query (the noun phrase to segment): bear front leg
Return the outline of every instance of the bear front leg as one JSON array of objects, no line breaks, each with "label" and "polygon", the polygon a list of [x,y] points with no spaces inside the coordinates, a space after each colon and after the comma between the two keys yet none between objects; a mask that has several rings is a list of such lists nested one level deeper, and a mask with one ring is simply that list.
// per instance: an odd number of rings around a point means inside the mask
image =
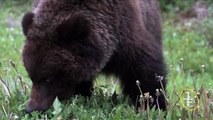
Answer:
[{"label": "bear front leg", "polygon": [[93,89],[93,82],[91,81],[82,81],[78,83],[75,90],[74,95],[79,95],[89,97],[92,95]]},{"label": "bear front leg", "polygon": [[[132,78],[128,76],[125,76],[121,81],[121,83],[124,95],[128,95],[131,100],[133,105],[135,105],[138,109],[138,107],[142,107],[140,101],[140,96],[141,94],[139,89],[136,83],[137,80],[138,80],[140,84],[139,84],[141,91],[142,89],[143,96],[145,96],[145,93],[149,93],[150,96],[152,96],[152,101],[150,98],[149,101],[149,106],[152,108],[154,105],[156,109],[157,107],[158,109],[158,104],[160,109],[165,111],[166,109],[166,103],[165,98],[162,93],[158,98],[158,102],[157,103],[156,89],[162,89],[160,82],[156,80],[150,81],[146,81],[141,79],[141,80]],[[147,109],[147,102],[146,102],[145,103],[145,109]],[[165,83],[163,83],[163,84],[165,88]],[[145,98],[145,102],[146,100]]]}]

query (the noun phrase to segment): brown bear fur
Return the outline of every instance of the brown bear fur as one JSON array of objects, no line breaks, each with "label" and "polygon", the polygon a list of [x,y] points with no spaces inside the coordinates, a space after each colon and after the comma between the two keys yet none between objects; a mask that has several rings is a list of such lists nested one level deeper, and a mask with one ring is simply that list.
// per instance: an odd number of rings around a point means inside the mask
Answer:
[{"label": "brown bear fur", "polygon": [[[25,44],[23,50],[23,59],[24,65],[33,83],[31,95],[26,108],[26,112],[39,111],[43,111],[49,108],[57,96],[61,100],[65,100],[76,94],[80,94],[86,96],[90,96],[93,82],[96,75],[100,73],[117,76],[120,80],[121,86],[123,93],[131,98],[132,102],[136,102],[140,93],[136,85],[136,80],[140,81],[143,93],[148,92],[156,99],[155,93],[156,89],[161,89],[160,83],[155,75],[166,77],[166,70],[163,58],[161,38],[161,30],[159,12],[157,0],[59,0],[35,0],[32,12],[25,14],[22,21],[23,31],[26,37]],[[161,109],[166,109],[165,100],[162,94],[159,99],[159,104]],[[165,78],[162,82],[165,88],[166,83]],[[153,102],[156,106],[156,101]]]}]

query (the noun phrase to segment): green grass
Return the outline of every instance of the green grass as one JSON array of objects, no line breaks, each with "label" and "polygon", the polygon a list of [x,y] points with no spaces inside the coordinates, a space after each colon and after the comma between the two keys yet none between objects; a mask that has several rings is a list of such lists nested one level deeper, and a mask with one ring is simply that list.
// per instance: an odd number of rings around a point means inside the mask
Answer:
[{"label": "green grass", "polygon": [[[25,105],[29,95],[31,82],[27,75],[22,63],[21,56],[21,49],[25,38],[24,37],[20,25],[21,19],[24,13],[30,10],[31,2],[15,1],[0,3],[0,76],[1,80],[0,85],[0,119],[20,119],[24,120],[33,119],[78,119],[82,120],[87,119],[120,120],[127,119],[125,120],[158,119],[163,119],[164,113],[161,111],[152,110],[143,112],[136,112],[132,106],[128,104],[127,99],[123,97],[117,84],[104,82],[105,79],[116,79],[114,78],[106,78],[103,76],[99,76],[96,81],[96,86],[94,94],[90,99],[78,96],[72,98],[72,100],[67,103],[60,103],[57,99],[54,103],[53,107],[43,114],[34,112],[32,115],[25,114]],[[213,49],[209,44],[210,38],[213,38],[211,28],[208,26],[213,26],[213,17],[205,21],[199,23],[196,28],[193,23],[186,25],[182,23],[173,23],[172,18],[164,16],[163,30],[164,36],[164,51],[169,72],[168,79],[167,94],[169,102],[167,116],[166,114],[166,119],[172,120],[183,119],[198,119],[213,118],[213,104]],[[187,111],[181,104],[179,100],[181,91],[186,89],[191,89],[197,92],[202,92],[200,96],[200,105],[198,109],[194,111]],[[205,67],[201,67],[201,65],[205,65]]]}]

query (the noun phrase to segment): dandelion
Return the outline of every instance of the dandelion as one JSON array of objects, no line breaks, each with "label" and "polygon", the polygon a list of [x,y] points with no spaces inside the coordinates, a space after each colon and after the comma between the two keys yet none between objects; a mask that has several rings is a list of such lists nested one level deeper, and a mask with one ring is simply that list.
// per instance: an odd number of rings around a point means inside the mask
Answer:
[{"label": "dandelion", "polygon": [[143,95],[142,88],[141,90],[139,79],[138,81],[137,79],[136,84],[138,87],[141,95]]},{"label": "dandelion", "polygon": [[144,96],[146,100],[149,100],[150,96],[148,91],[147,93],[144,93]]},{"label": "dandelion", "polygon": [[156,94],[155,94],[158,98],[161,94],[159,90],[160,89],[156,89]]}]

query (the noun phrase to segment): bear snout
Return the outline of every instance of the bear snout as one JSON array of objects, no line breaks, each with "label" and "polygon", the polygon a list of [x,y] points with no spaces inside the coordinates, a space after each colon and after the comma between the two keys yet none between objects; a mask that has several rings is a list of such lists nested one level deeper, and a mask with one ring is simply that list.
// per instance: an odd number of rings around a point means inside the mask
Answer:
[{"label": "bear snout", "polygon": [[39,108],[38,105],[34,105],[32,101],[30,99],[27,103],[25,111],[27,112],[25,113],[30,113],[34,111],[44,111],[44,109]]},{"label": "bear snout", "polygon": [[53,103],[56,97],[57,96],[53,94],[44,87],[45,86],[35,87],[33,84],[31,93],[30,98],[27,103],[26,106],[25,112],[26,111],[28,113],[30,113],[34,111],[43,112],[47,110]]},{"label": "bear snout", "polygon": [[29,100],[26,105],[26,110],[25,108],[26,113],[31,113],[35,111],[39,112],[43,112],[47,110],[52,104],[52,103],[54,100],[54,99],[50,101],[46,101],[44,100],[40,102],[36,102],[32,100]]}]

